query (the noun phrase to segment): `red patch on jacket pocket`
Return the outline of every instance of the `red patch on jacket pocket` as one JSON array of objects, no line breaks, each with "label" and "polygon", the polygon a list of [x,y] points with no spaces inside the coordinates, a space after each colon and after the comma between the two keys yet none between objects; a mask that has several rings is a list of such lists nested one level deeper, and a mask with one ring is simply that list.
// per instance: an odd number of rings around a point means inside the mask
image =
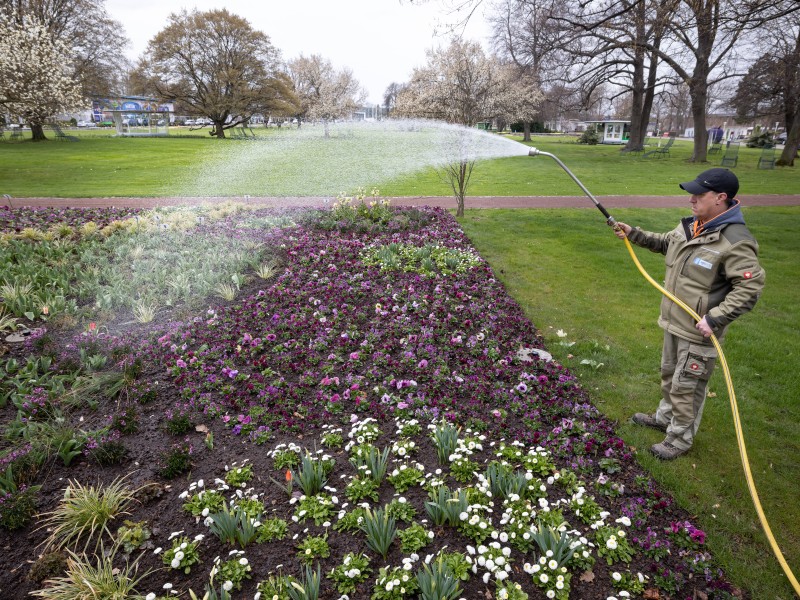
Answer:
[{"label": "red patch on jacket pocket", "polygon": [[743,274],[743,276],[745,279],[749,279],[752,278],[752,273],[748,271]]}]

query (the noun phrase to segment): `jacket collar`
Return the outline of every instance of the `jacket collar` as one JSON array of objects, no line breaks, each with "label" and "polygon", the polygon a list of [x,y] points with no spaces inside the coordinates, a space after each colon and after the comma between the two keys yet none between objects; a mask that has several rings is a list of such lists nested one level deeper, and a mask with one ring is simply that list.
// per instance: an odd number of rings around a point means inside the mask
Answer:
[{"label": "jacket collar", "polygon": [[[744,218],[741,212],[741,204],[738,199],[734,199],[729,207],[726,211],[705,223],[702,231],[700,235],[719,230],[730,224],[745,224]],[[686,217],[681,220],[687,240],[691,240],[693,236],[692,232],[696,217]]]}]

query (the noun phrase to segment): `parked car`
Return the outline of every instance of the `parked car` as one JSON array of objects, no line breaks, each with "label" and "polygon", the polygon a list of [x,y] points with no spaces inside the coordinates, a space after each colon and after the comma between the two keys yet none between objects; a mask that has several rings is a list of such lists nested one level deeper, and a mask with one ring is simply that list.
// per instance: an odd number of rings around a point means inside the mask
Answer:
[{"label": "parked car", "polygon": [[785,143],[787,139],[787,132],[784,131],[775,137],[775,141],[779,143]]},{"label": "parked car", "polygon": [[195,120],[193,119],[186,119],[184,123],[184,125],[189,126],[194,126],[195,124]]}]

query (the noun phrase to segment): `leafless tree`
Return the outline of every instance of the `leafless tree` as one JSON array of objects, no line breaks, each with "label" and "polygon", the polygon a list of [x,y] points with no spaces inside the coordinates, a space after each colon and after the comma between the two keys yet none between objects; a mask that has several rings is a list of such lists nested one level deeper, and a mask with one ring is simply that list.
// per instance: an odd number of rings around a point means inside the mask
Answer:
[{"label": "leafless tree", "polygon": [[778,19],[764,30],[774,42],[771,51],[760,56],[740,82],[732,101],[740,118],[752,118],[768,115],[784,121],[787,137],[781,156],[776,164],[786,166],[793,166],[800,144],[800,15],[796,13]]}]

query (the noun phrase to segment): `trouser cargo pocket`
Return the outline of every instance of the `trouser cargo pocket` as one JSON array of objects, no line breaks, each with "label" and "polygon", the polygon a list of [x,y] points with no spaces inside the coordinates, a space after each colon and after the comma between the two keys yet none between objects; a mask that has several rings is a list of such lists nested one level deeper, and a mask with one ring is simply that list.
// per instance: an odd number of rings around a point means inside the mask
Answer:
[{"label": "trouser cargo pocket", "polygon": [[708,381],[711,375],[716,361],[717,355],[716,349],[712,346],[708,346],[689,343],[684,355],[679,357],[678,364],[680,368],[678,377],[673,379],[673,382],[676,392],[687,392],[694,388],[700,383]]}]

